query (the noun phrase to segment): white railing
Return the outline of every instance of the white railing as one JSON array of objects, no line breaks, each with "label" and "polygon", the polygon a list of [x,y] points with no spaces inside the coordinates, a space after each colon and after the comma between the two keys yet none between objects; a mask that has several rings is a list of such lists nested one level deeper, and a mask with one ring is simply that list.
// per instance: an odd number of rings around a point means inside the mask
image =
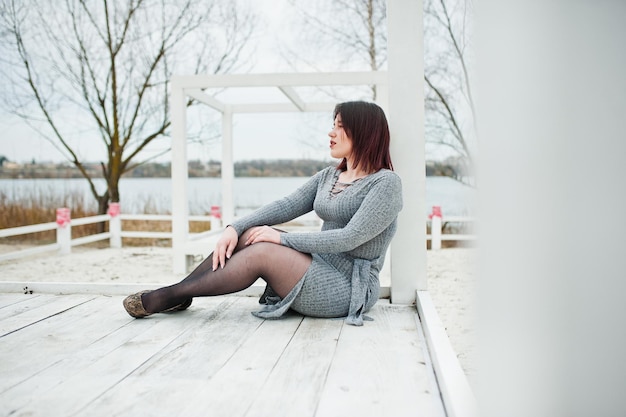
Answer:
[{"label": "white railing", "polygon": [[[0,230],[0,238],[23,235],[26,234],[42,232],[57,229],[58,225],[54,222],[40,224],[11,228],[9,228]],[[5,253],[0,255],[0,261],[14,259],[19,257],[32,255],[52,251],[59,251],[61,247],[57,240],[57,243],[45,245],[41,245],[36,247]]]},{"label": "white railing", "polygon": [[[0,230],[0,238],[16,236],[47,231],[56,230],[56,243],[33,247],[0,254],[0,261],[15,259],[41,253],[58,251],[61,255],[71,253],[71,248],[77,246],[109,239],[111,247],[118,248],[122,247],[122,238],[171,239],[173,232],[132,231],[122,231],[122,220],[157,221],[172,221],[172,215],[130,214],[120,214],[119,209],[119,204],[111,203],[108,214],[72,219],[68,208],[57,209],[57,218],[56,222],[10,228]],[[466,216],[442,216],[440,208],[433,207],[433,212],[429,217],[432,232],[426,236],[431,242],[431,250],[440,250],[442,241],[476,241],[476,236],[472,234],[442,234],[443,225],[451,223],[462,223],[475,222],[475,218]],[[97,223],[108,222],[110,231],[71,239],[71,227]],[[201,239],[216,233],[221,227],[221,222],[216,214],[209,216],[188,216],[189,221],[206,221],[211,222],[211,230],[199,233],[193,233],[188,236],[190,241]]]},{"label": "white railing", "polygon": [[444,218],[441,211],[441,207],[433,205],[432,212],[429,216],[431,229],[431,233],[427,235],[427,240],[431,240],[431,250],[437,250],[441,249],[442,241],[474,241],[478,238],[473,234],[456,234],[450,233],[444,234],[443,231],[444,225],[452,223],[473,223],[477,220],[473,217],[465,216],[447,216]]},{"label": "white railing", "polygon": [[[56,243],[27,248],[0,254],[0,261],[4,261],[28,256],[41,253],[56,251],[61,254],[71,254],[71,248],[77,246],[109,239],[111,247],[118,248],[122,247],[122,238],[141,238],[152,239],[157,238],[172,239],[172,232],[130,231],[122,231],[122,220],[163,221],[172,221],[172,215],[146,215],[120,214],[118,203],[111,203],[107,214],[71,219],[70,210],[66,208],[57,209],[57,215],[56,222],[10,228],[0,230],[0,238],[16,236],[47,231],[56,230]],[[109,222],[109,231],[72,239],[71,227],[98,223]],[[189,216],[189,221],[206,221],[211,222],[211,229],[221,228],[219,217],[212,216]],[[211,230],[199,233],[192,233],[189,238],[193,240],[211,233]]]}]

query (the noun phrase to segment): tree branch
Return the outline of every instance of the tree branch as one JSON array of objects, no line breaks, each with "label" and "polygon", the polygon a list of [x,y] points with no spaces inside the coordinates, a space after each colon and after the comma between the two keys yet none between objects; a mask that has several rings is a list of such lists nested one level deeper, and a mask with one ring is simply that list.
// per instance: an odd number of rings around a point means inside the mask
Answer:
[{"label": "tree branch", "polygon": [[456,119],[454,112],[449,105],[447,100],[440,90],[432,84],[429,77],[425,75],[424,78],[427,84],[437,96],[440,103],[445,107],[446,113],[447,118],[451,124],[452,130],[457,138],[462,147],[466,153],[468,157],[471,161],[471,156],[466,142],[464,139],[463,133]]}]

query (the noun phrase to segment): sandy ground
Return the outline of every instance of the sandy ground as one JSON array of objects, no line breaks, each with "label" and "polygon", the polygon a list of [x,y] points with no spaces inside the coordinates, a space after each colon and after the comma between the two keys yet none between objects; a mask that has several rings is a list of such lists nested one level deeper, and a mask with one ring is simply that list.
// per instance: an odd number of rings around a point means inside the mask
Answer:
[{"label": "sandy ground", "polygon": [[[59,256],[51,253],[14,260],[0,262],[0,280],[4,281],[128,283],[155,283],[170,284],[184,278],[171,272],[172,258],[170,248],[154,247],[126,247],[122,249],[99,249],[80,247],[74,247],[71,255]],[[473,298],[476,276],[474,267],[477,249],[465,248],[449,248],[437,251],[428,251],[428,288],[453,347],[470,382],[475,375],[475,350],[473,310]],[[0,253],[17,250],[16,246],[0,245]]]},{"label": "sandy ground", "polygon": [[428,288],[436,308],[461,365],[471,385],[476,375],[476,345],[474,296],[476,288],[476,274],[477,248],[448,248],[443,250],[427,252],[428,265],[427,269],[428,279]]}]

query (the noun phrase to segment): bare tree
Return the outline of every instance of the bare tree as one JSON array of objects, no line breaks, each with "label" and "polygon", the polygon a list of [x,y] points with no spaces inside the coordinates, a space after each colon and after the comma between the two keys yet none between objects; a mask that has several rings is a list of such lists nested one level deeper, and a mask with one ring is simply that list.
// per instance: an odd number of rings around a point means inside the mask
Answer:
[{"label": "bare tree", "polygon": [[[471,0],[424,0],[426,112],[426,142],[447,149],[457,169],[450,172],[452,178],[467,183],[467,175],[473,164],[474,146],[476,142],[474,124],[474,109],[469,68],[471,31],[469,25],[472,14]],[[291,0],[301,18],[297,21],[299,41],[298,49],[287,49],[287,56],[292,61],[305,64],[309,69],[318,70],[323,65],[332,70],[359,69],[379,70],[385,68],[387,57],[386,1],[380,0],[340,0],[310,3],[303,0]],[[376,91],[372,89],[371,99],[376,99]],[[302,50],[308,51],[303,57]]]},{"label": "bare tree", "polygon": [[[297,32],[299,39],[294,48],[285,50],[285,55],[293,62],[298,62],[313,70],[319,70],[324,67],[330,67],[334,70],[342,69],[369,70],[376,71],[383,68],[387,59],[386,4],[386,0],[331,0],[311,2],[302,0],[289,0],[299,15],[297,26],[302,29]],[[376,100],[376,87],[371,85],[371,97]],[[306,57],[302,53],[303,49],[307,51]]]},{"label": "bare tree", "polygon": [[[253,30],[252,16],[237,9],[236,2],[225,0],[60,0],[56,2],[41,0],[0,0],[0,19],[1,49],[4,106],[27,122],[58,149],[66,159],[79,169],[90,185],[91,192],[98,202],[98,213],[105,213],[109,202],[120,201],[119,182],[123,174],[170,148],[149,151],[156,140],[168,135],[170,126],[169,80],[173,74],[216,73],[228,72],[241,63],[241,51]],[[86,141],[90,147],[100,145],[104,156],[100,166],[108,188],[99,193],[79,151]]]},{"label": "bare tree", "polygon": [[474,101],[471,85],[469,62],[471,58],[471,29],[472,5],[471,0],[425,0],[425,75],[426,91],[425,106],[427,114],[426,123],[426,133],[429,141],[451,150],[450,164],[456,168],[450,176],[461,182],[471,185],[471,180],[467,177],[473,170],[475,149],[477,145],[476,124]]}]

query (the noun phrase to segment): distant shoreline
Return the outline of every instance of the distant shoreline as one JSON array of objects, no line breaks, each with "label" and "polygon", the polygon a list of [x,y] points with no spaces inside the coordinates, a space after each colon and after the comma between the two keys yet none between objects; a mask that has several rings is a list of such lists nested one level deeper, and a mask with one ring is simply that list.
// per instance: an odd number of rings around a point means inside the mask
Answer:
[{"label": "distant shoreline", "polygon": [[[328,166],[336,164],[336,161],[324,160],[290,159],[283,159],[279,160],[261,160],[239,161],[234,163],[234,171],[235,177],[309,177]],[[35,163],[19,164],[5,160],[0,168],[0,179],[61,179],[84,178],[81,172],[75,167],[67,163]],[[171,163],[150,163],[144,164],[126,173],[122,178],[171,178]],[[221,161],[188,161],[188,176],[192,178],[217,178],[221,176]],[[427,161],[425,169],[427,176],[453,176],[459,169],[452,164],[443,162]],[[91,162],[82,164],[90,178],[103,178],[101,164]]]}]

